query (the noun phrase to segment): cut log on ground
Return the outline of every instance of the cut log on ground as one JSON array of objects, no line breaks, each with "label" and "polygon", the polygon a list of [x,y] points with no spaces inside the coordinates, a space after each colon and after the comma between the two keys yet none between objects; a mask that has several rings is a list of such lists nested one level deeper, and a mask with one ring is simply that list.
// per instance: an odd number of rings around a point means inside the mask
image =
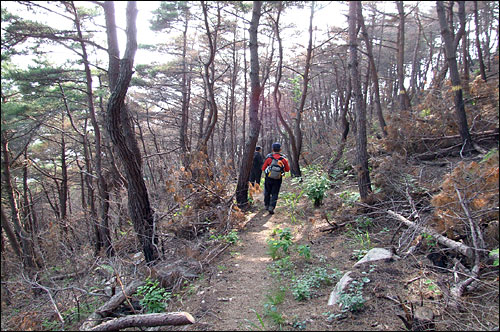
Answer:
[{"label": "cut log on ground", "polygon": [[145,285],[143,281],[135,280],[125,287],[124,292],[120,292],[113,296],[110,300],[100,307],[92,314],[87,318],[80,328],[80,331],[89,331],[101,322],[103,318],[107,317],[111,313],[126,300],[127,297],[135,293],[139,286]]},{"label": "cut log on ground", "polygon": [[119,318],[116,318],[92,328],[91,331],[115,331],[126,328],[133,327],[150,327],[170,325],[182,325],[193,324],[195,320],[192,315],[186,312],[174,312],[170,313],[159,313],[151,314],[131,315]]},{"label": "cut log on ground", "polygon": [[402,216],[388,209],[388,214],[412,228],[430,235],[434,238],[441,244],[455,250],[469,258],[474,259],[474,253],[473,249],[463,244],[464,243],[457,242],[439,234],[439,233],[431,229],[424,226],[418,225],[409,220]]}]

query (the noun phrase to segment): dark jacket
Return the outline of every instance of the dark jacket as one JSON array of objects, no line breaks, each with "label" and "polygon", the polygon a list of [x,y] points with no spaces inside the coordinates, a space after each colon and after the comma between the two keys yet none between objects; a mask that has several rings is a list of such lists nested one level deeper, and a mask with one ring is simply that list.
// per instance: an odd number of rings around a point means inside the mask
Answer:
[{"label": "dark jacket", "polygon": [[263,157],[261,153],[257,151],[254,152],[254,153],[252,169],[255,170],[261,170],[262,164],[263,166],[264,161]]}]

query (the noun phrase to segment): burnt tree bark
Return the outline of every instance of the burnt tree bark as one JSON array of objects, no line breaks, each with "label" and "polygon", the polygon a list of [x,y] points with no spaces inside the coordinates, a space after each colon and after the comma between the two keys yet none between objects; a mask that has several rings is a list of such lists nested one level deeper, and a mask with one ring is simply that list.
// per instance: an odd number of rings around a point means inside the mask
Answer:
[{"label": "burnt tree bark", "polygon": [[[127,114],[128,110],[125,105],[125,99],[133,72],[133,65],[135,53],[137,49],[137,35],[136,24],[137,10],[135,1],[129,1],[127,7],[127,27],[126,31],[127,39],[127,44],[124,56],[120,61],[118,77],[114,84],[109,85],[113,86],[107,109],[107,125],[113,144],[116,146],[124,167],[128,183],[128,208],[139,242],[142,246],[146,261],[151,262],[158,258],[157,240],[154,235],[154,212],[150,205],[148,192],[142,175],[142,161],[135,134],[132,129],[131,123]],[[117,54],[110,53],[110,84],[115,76]],[[111,27],[107,25],[108,31],[108,43],[109,37]]]}]

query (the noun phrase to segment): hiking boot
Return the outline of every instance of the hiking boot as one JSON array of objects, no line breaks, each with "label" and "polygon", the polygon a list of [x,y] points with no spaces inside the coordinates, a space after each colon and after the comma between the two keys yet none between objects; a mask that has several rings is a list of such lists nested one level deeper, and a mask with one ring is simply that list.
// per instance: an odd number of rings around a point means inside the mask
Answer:
[{"label": "hiking boot", "polygon": [[268,212],[269,210],[269,214],[272,214],[270,215],[274,214],[274,208],[273,207],[269,207]]},{"label": "hiking boot", "polygon": [[269,209],[269,205],[265,205],[265,210],[268,211]]}]

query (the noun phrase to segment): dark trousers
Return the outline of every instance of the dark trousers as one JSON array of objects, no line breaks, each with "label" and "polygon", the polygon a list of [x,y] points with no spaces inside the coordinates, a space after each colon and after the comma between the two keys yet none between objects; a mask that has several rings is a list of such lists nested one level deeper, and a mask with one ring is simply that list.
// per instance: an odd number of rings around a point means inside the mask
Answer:
[{"label": "dark trousers", "polygon": [[256,184],[256,183],[260,185],[261,176],[262,172],[263,171],[259,168],[260,169],[252,169],[250,175],[249,181],[254,185]]},{"label": "dark trousers", "polygon": [[276,206],[280,189],[282,183],[282,179],[273,179],[267,177],[267,175],[265,179],[264,194],[264,203],[266,207],[268,206],[273,208],[273,210]]}]

